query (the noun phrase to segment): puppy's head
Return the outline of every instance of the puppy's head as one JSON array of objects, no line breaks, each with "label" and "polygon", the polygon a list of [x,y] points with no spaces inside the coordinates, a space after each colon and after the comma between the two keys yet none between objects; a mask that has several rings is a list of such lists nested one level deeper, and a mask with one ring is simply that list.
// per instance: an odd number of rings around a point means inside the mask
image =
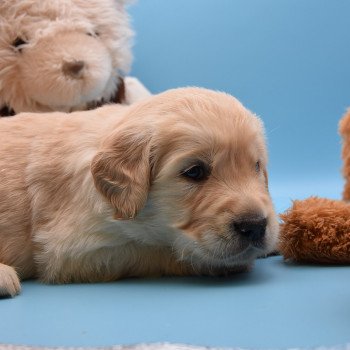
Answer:
[{"label": "puppy's head", "polygon": [[203,89],[189,88],[168,91],[131,108],[129,113],[105,141],[101,150],[93,160],[92,169],[97,189],[109,200],[115,211],[115,219],[127,219],[132,218],[145,224],[149,221],[157,233],[152,237],[157,241],[162,240],[172,246],[180,259],[207,265],[215,269],[249,265],[257,256],[273,250],[278,232],[278,224],[269,193],[266,168],[267,156],[262,123],[259,119],[247,110],[232,96]]}]

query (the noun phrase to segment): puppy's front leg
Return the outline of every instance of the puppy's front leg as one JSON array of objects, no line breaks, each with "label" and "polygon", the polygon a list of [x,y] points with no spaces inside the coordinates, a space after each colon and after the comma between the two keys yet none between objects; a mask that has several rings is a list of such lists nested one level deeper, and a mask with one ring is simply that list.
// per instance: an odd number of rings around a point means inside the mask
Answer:
[{"label": "puppy's front leg", "polygon": [[21,287],[19,278],[14,268],[10,266],[3,264],[0,263],[0,296],[10,296],[12,297],[20,293]]}]

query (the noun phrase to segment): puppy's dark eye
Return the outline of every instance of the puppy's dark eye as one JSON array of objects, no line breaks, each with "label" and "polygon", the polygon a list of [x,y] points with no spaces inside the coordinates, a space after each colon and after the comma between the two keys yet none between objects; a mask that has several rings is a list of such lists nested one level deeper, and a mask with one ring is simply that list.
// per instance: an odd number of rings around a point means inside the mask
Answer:
[{"label": "puppy's dark eye", "polygon": [[22,45],[26,44],[27,42],[22,39],[23,38],[18,37],[13,41],[12,46],[16,48],[17,48]]},{"label": "puppy's dark eye", "polygon": [[195,181],[201,181],[207,179],[207,178],[209,175],[209,170],[205,165],[199,164],[191,167],[183,172],[182,171],[182,176],[191,179]]},{"label": "puppy's dark eye", "polygon": [[260,162],[261,161],[257,161],[255,164],[255,170],[258,174],[260,171],[260,167],[261,169]]}]

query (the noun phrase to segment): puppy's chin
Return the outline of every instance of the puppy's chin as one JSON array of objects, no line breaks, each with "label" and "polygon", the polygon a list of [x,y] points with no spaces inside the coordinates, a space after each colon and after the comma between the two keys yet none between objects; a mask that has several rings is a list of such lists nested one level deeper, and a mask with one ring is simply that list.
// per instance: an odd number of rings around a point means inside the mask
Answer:
[{"label": "puppy's chin", "polygon": [[253,265],[254,260],[259,256],[264,255],[264,249],[260,247],[259,248],[250,244],[240,244],[236,247],[231,246],[220,239],[216,239],[216,244],[209,244],[195,240],[188,241],[187,238],[182,247],[179,244],[176,248],[178,259],[190,265],[193,269],[195,273],[202,275],[213,275],[218,276],[225,275],[229,275],[240,272],[244,272],[250,270]]},{"label": "puppy's chin", "polygon": [[203,261],[203,263],[207,262],[209,264],[214,265],[218,267],[232,267],[247,266],[251,265],[256,258],[264,253],[264,249],[251,244],[245,244],[240,246],[240,248],[233,251],[221,251],[209,250],[201,249],[201,251],[198,255]]},{"label": "puppy's chin", "polygon": [[255,260],[259,254],[256,250],[249,247],[243,251],[236,255],[226,256],[213,255],[212,253],[204,252],[194,252],[193,255],[184,259],[185,262],[189,263],[197,274],[205,275],[218,276],[224,276],[231,275],[236,273],[245,272],[249,271],[252,267]]}]

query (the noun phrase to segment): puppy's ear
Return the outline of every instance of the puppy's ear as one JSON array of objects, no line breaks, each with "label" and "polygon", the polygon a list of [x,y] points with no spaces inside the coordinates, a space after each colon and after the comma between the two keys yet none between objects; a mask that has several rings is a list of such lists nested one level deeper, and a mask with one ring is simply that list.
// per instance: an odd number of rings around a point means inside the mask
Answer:
[{"label": "puppy's ear", "polygon": [[114,219],[125,220],[134,218],[146,202],[150,185],[150,175],[151,171],[150,162],[150,134],[143,130],[136,130],[140,128],[127,127],[114,131],[104,142],[102,148],[93,159],[91,165],[91,170],[97,190],[108,199],[114,208],[115,212]]}]

